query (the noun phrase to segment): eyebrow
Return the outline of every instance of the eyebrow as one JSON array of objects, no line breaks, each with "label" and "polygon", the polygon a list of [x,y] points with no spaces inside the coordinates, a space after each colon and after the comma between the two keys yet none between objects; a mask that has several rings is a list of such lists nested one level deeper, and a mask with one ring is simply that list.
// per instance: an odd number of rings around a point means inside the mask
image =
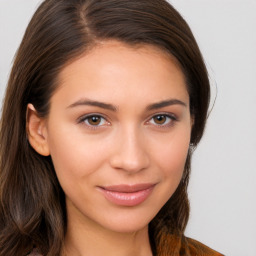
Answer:
[{"label": "eyebrow", "polygon": [[88,106],[94,106],[105,109],[110,110],[116,112],[117,110],[117,108],[111,104],[101,102],[87,99],[83,99],[79,100],[72,104],[68,106],[68,108],[72,108],[74,107],[87,105]]},{"label": "eyebrow", "polygon": [[187,107],[187,104],[180,100],[176,99],[168,99],[170,100],[166,100],[156,103],[150,105],[146,108],[148,111],[157,109],[162,108],[167,106],[176,105],[181,105],[185,107]]},{"label": "eyebrow", "polygon": [[[117,107],[111,104],[106,103],[92,100],[88,99],[81,99],[66,107],[69,108],[73,108],[79,106],[94,106],[112,111],[117,112]],[[161,108],[168,106],[175,105],[180,105],[186,107],[187,107],[187,104],[180,100],[176,99],[168,99],[170,100],[165,100],[160,102],[151,104],[146,107],[146,110],[149,111]]]}]

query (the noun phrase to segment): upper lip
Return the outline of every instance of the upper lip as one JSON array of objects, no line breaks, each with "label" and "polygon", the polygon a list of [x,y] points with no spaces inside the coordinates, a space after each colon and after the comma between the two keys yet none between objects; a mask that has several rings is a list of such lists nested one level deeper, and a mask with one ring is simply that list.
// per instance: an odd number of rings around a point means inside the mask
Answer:
[{"label": "upper lip", "polygon": [[129,193],[141,191],[148,189],[154,186],[156,184],[152,183],[143,183],[141,184],[132,184],[134,185],[126,184],[113,185],[107,186],[100,186],[100,188],[101,188],[108,191],[124,193]]}]

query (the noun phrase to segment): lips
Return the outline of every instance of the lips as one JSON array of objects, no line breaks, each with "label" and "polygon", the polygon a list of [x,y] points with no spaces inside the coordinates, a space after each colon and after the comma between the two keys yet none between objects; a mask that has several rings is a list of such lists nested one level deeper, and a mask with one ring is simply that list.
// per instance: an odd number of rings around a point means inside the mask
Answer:
[{"label": "lips", "polygon": [[136,206],[144,202],[149,196],[154,188],[155,184],[141,184],[129,185],[121,184],[123,185],[118,185],[102,187],[98,187],[99,189],[103,194],[107,200],[114,204],[122,206]]}]

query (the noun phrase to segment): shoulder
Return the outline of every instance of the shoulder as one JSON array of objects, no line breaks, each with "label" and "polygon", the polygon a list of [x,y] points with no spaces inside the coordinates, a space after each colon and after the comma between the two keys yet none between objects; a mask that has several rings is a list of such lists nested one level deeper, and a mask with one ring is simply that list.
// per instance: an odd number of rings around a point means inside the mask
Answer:
[{"label": "shoulder", "polygon": [[[183,236],[182,248],[183,246],[183,251],[188,251],[190,256],[224,256],[223,254],[219,253],[216,251],[205,245],[200,242],[190,238],[184,237]],[[187,255],[186,253],[185,255]]]}]

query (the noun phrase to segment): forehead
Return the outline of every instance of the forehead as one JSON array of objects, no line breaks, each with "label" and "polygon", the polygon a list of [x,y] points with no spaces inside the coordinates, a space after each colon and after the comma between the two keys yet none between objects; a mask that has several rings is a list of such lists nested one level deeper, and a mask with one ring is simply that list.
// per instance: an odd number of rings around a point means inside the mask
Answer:
[{"label": "forehead", "polygon": [[126,100],[127,96],[134,97],[140,90],[140,97],[154,94],[155,100],[162,100],[165,94],[187,95],[187,90],[184,75],[177,60],[172,56],[159,48],[151,45],[140,45],[132,46],[115,41],[102,42],[80,57],[63,68],[59,75],[58,80],[59,89],[56,91],[66,91],[70,97],[73,94],[89,97],[93,94],[97,93],[97,97],[103,97],[111,96],[110,99],[115,95]]},{"label": "forehead", "polygon": [[[84,60],[88,61],[88,66],[91,66],[92,62],[106,65],[108,63],[115,60],[121,65],[123,63],[128,62],[128,60],[135,60],[135,54],[142,62],[150,59],[149,63],[153,64],[152,60],[153,61],[159,60],[163,63],[170,63],[182,72],[183,74],[181,66],[178,60],[172,55],[168,51],[154,45],[148,44],[141,44],[143,43],[133,45],[125,43],[115,40],[106,40],[97,43],[93,46],[88,49],[85,53],[67,63],[61,71],[58,77],[60,84],[65,78],[65,73],[67,74],[76,68]],[[136,65],[140,63],[132,63]],[[100,69],[100,66],[96,67]]]}]

